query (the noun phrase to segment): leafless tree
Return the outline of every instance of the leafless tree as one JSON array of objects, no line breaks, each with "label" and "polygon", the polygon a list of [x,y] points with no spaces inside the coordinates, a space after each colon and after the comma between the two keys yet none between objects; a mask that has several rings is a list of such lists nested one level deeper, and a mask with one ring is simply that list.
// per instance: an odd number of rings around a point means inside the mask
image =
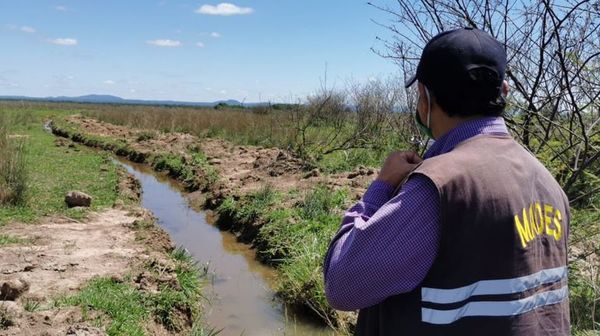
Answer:
[{"label": "leafless tree", "polygon": [[306,104],[298,105],[293,114],[295,126],[297,151],[302,154],[310,154],[315,155],[317,159],[325,155],[339,151],[343,151],[360,148],[381,148],[380,143],[390,136],[395,124],[398,125],[407,118],[401,118],[398,113],[398,108],[404,100],[404,92],[400,88],[396,79],[391,78],[386,80],[380,79],[373,79],[364,83],[350,81],[344,90],[329,89],[324,86],[316,93],[308,97]]},{"label": "leafless tree", "polygon": [[376,52],[397,62],[406,75],[413,74],[421,51],[427,41],[439,32],[465,26],[475,27],[487,31],[503,43],[508,53],[509,65],[506,75],[512,89],[505,117],[510,128],[523,144],[548,164],[572,200],[579,201],[598,191],[600,169],[600,0],[525,1],[507,0],[397,0],[386,4],[382,1],[368,3],[390,15],[391,21],[386,23],[376,22],[392,31],[391,38],[380,38],[383,47]]}]

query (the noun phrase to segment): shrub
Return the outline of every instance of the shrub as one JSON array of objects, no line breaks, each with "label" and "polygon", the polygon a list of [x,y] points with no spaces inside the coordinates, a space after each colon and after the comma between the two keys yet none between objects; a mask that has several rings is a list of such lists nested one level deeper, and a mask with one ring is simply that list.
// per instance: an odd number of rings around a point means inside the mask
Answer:
[{"label": "shrub", "polygon": [[152,131],[143,131],[139,133],[138,132],[137,140],[138,142],[145,141],[153,139],[155,139],[157,136],[156,132]]},{"label": "shrub", "polygon": [[0,114],[0,204],[5,204],[16,205],[24,203],[26,198],[27,184],[27,176],[24,152],[26,143],[18,138],[9,138],[8,131],[11,121],[6,114]]}]

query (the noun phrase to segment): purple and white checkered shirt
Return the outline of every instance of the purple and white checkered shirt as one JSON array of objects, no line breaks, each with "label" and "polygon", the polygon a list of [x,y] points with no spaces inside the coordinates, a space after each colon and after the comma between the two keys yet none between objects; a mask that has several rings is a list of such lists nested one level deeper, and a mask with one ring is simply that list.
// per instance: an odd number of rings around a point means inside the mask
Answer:
[{"label": "purple and white checkered shirt", "polygon": [[[361,200],[346,212],[339,230],[330,244],[324,264],[325,291],[327,299],[333,308],[340,310],[354,310],[369,307],[381,302],[388,297],[413,290],[422,282],[436,258],[440,235],[439,208],[439,196],[436,188],[431,180],[421,175],[413,175],[400,190],[397,195],[393,195],[394,187],[377,179],[372,183]],[[509,134],[502,117],[488,117],[465,122],[447,133],[432,145],[424,156],[425,159],[451,151],[462,141],[480,134]]]}]

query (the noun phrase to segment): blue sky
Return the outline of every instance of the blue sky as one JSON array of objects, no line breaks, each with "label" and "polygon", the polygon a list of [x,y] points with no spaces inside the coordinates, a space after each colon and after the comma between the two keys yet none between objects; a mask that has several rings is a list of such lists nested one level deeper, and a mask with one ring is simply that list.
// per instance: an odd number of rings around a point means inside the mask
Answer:
[{"label": "blue sky", "polygon": [[349,79],[364,81],[372,77],[393,75],[398,69],[393,63],[372,53],[369,48],[379,46],[376,37],[389,34],[370,19],[385,21],[389,17],[361,1],[335,0],[272,0],[219,2],[139,0],[117,1],[1,0],[0,5],[0,95],[56,96],[60,95],[73,96],[94,93],[141,99],[167,99],[191,101],[212,101],[221,99],[291,101],[310,93],[319,87],[326,69],[329,84],[341,87]]}]

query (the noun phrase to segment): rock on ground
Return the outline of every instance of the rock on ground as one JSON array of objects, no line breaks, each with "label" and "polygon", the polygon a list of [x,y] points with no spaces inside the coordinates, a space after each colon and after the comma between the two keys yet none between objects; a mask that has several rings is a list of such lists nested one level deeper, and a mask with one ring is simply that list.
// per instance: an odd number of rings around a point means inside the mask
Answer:
[{"label": "rock on ground", "polygon": [[91,196],[79,191],[71,191],[66,194],[65,198],[65,202],[66,202],[68,207],[89,207],[91,206],[92,198]]},{"label": "rock on ground", "polygon": [[14,301],[29,289],[29,283],[22,279],[10,279],[3,283],[0,287],[0,299],[5,300]]}]

